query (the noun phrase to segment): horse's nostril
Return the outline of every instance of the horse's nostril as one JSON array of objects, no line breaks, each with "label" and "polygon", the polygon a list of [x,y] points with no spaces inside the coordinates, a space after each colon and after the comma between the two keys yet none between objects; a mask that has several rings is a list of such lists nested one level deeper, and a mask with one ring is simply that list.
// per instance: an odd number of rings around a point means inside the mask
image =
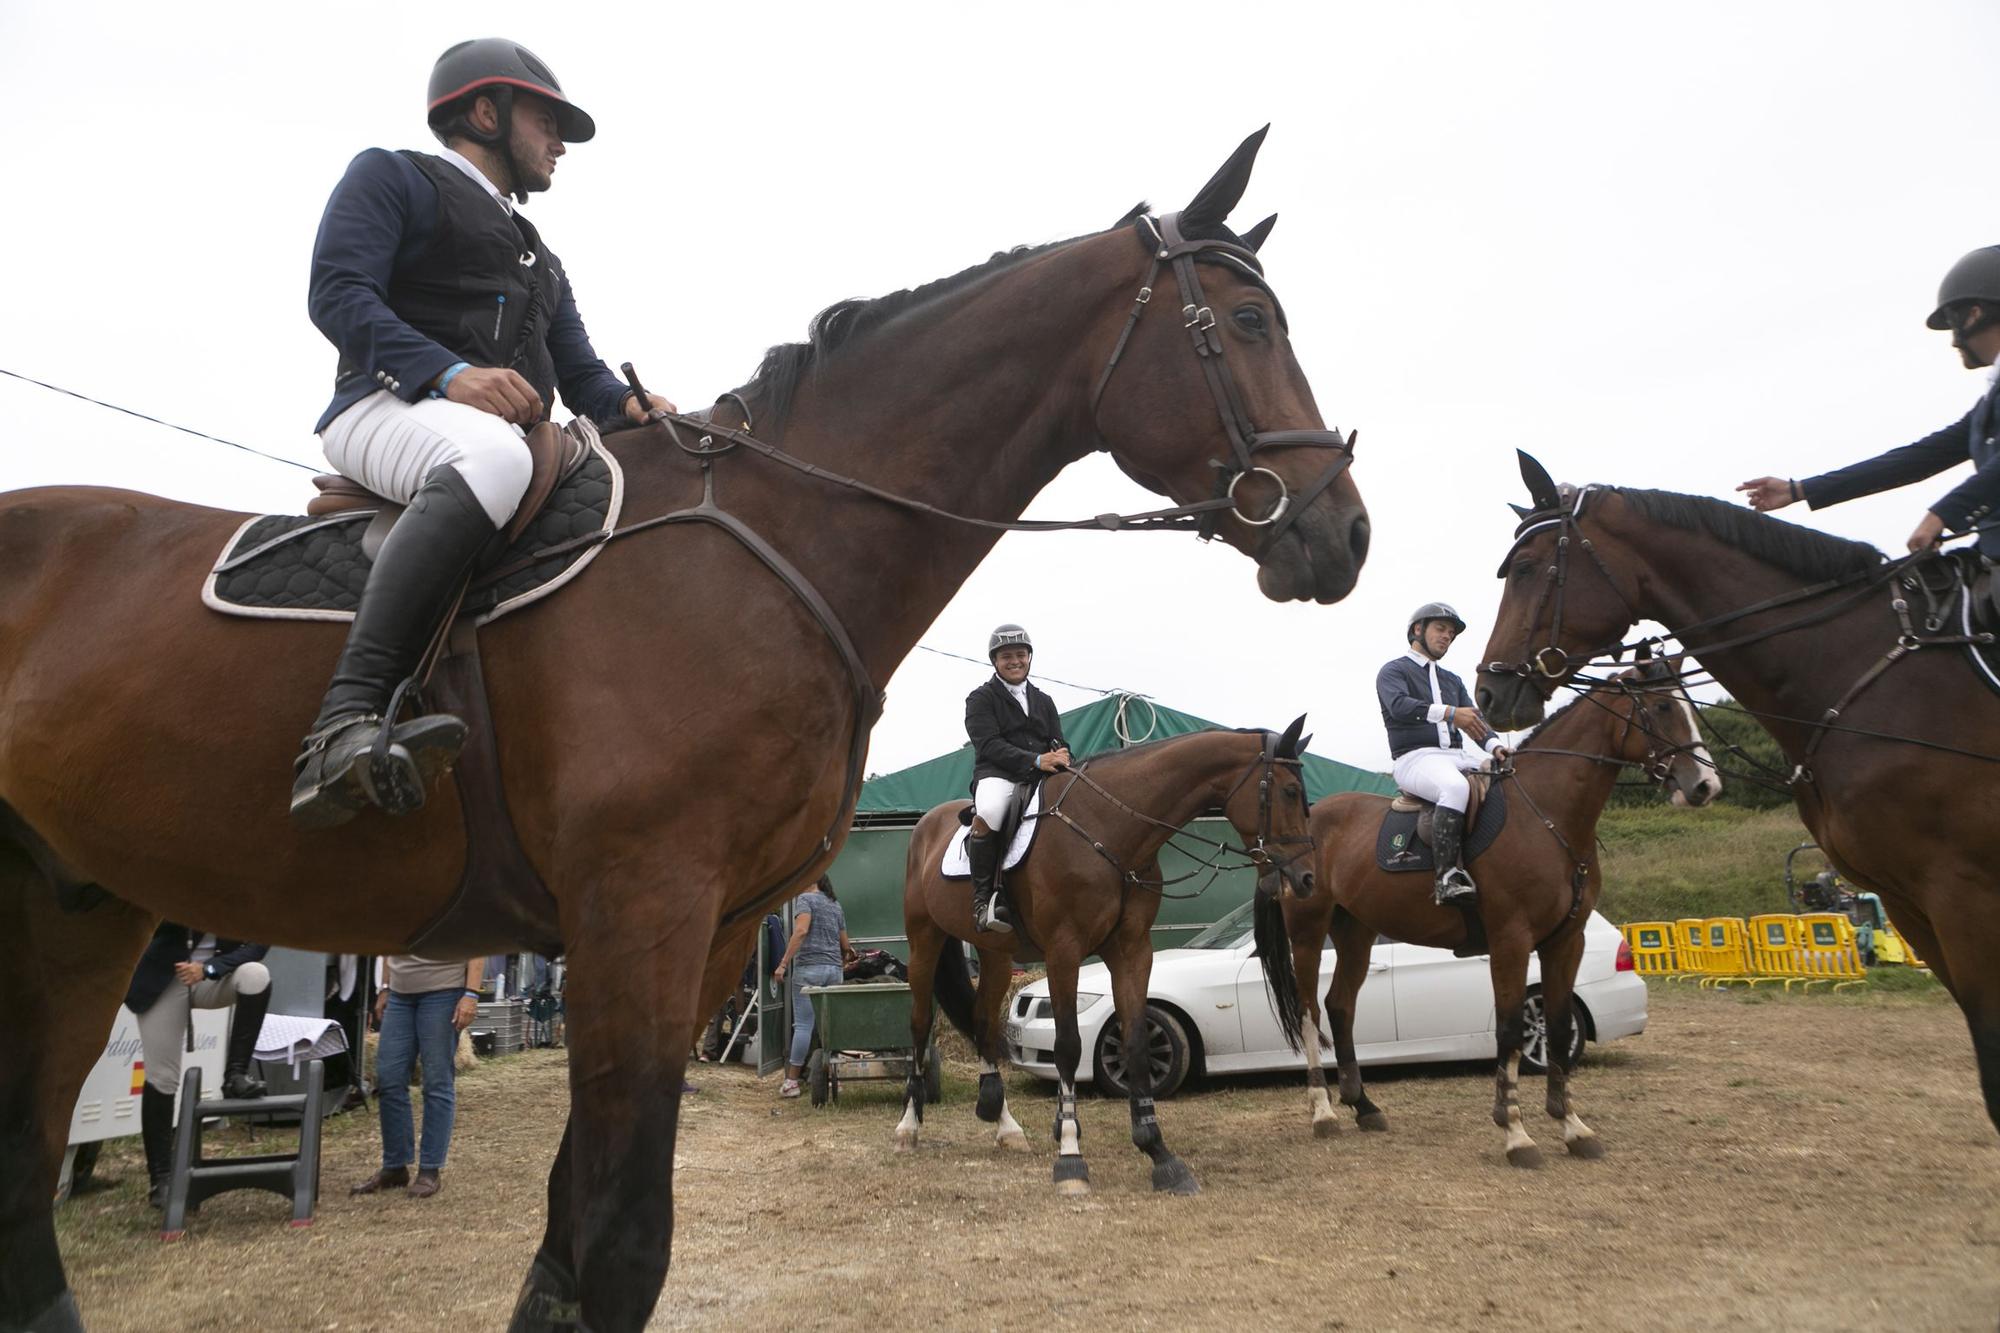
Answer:
[{"label": "horse's nostril", "polygon": [[1371,535],[1371,525],[1366,513],[1356,517],[1350,528],[1349,539],[1350,554],[1354,564],[1358,566],[1365,562],[1369,550]]},{"label": "horse's nostril", "polygon": [[1493,697],[1490,687],[1480,686],[1476,691],[1476,697],[1479,710],[1482,714],[1491,712],[1493,708]]}]

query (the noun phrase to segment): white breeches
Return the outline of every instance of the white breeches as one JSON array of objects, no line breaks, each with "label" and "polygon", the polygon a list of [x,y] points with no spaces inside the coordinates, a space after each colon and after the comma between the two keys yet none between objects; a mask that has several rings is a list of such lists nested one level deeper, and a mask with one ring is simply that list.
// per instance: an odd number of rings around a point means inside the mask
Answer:
[{"label": "white breeches", "polygon": [[991,830],[998,831],[1005,819],[1015,786],[1012,780],[1000,777],[989,777],[978,780],[974,792],[974,809],[977,816]]},{"label": "white breeches", "polygon": [[453,465],[496,527],[503,526],[512,516],[531,479],[532,461],[520,429],[498,416],[448,399],[425,398],[407,404],[385,389],[351,406],[328,424],[321,436],[325,456],[336,471],[389,499],[406,505],[436,466]]},{"label": "white breeches", "polygon": [[[239,995],[255,995],[267,989],[271,980],[265,964],[253,961],[242,964],[221,980],[202,980],[191,988],[172,980],[146,1012],[137,1016],[147,1083],[159,1092],[176,1093],[179,1089],[190,1008],[212,1009],[233,1007]],[[219,1095],[215,1089],[205,1089],[207,1096]]]},{"label": "white breeches", "polygon": [[1464,750],[1433,747],[1408,752],[1395,760],[1392,776],[1398,787],[1414,796],[1434,802],[1439,807],[1464,812],[1469,800],[1469,784],[1463,773],[1481,768],[1483,759]]}]

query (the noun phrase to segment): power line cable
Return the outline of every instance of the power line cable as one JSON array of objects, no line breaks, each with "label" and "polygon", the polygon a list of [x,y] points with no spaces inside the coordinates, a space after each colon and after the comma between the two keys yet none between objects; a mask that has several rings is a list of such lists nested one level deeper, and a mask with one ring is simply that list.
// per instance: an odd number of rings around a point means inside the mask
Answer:
[{"label": "power line cable", "polygon": [[84,393],[52,384],[0,367],[0,374],[158,425],[251,454],[255,456],[317,474],[322,470],[317,467],[171,422],[125,407],[98,399]]},{"label": "power line cable", "polygon": [[[1103,688],[1066,681],[1037,672],[1035,678],[1039,681],[1061,685],[1104,696],[1125,696],[1143,699],[1150,701],[1150,697],[1136,691],[1120,688]],[[934,648],[919,642],[918,648],[929,653],[973,664],[990,671],[992,667],[991,662],[944,650]]]}]

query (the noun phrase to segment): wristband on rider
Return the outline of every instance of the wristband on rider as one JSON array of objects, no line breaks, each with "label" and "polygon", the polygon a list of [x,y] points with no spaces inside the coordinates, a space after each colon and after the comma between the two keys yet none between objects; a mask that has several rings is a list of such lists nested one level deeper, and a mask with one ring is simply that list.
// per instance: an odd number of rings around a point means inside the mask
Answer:
[{"label": "wristband on rider", "polygon": [[1799,501],[1803,499],[1802,489],[1796,479],[1789,479],[1790,499],[1795,502]]},{"label": "wristband on rider", "polygon": [[478,1000],[479,996],[479,992],[468,989],[463,992],[463,998],[471,998]]},{"label": "wristband on rider", "polygon": [[446,396],[446,391],[450,382],[460,373],[469,368],[469,363],[463,361],[452,364],[438,378],[430,396],[434,398],[442,398]]}]

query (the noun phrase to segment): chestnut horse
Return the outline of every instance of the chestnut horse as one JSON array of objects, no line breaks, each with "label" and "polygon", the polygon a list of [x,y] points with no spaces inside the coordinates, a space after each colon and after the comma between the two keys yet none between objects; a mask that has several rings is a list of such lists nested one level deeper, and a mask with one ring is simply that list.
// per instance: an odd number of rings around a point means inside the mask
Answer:
[{"label": "chestnut horse", "polygon": [[1959,624],[1926,625],[1911,560],[1885,561],[1874,547],[1822,534],[1707,497],[1612,487],[1558,488],[1538,462],[1521,455],[1533,503],[1499,572],[1506,585],[1476,687],[1481,708],[1496,726],[1521,726],[1540,715],[1549,694],[1641,621],[1659,622],[1772,736],[1793,768],[1787,779],[1805,827],[1844,878],[1880,895],[1895,924],[1958,1002],[1968,1020],[1988,1114],[2000,1128],[2000,822],[1992,816],[2000,786],[2000,703],[1964,656]]},{"label": "chestnut horse", "polygon": [[[1077,1023],[1077,974],[1086,955],[1101,954],[1111,973],[1113,996],[1127,1051],[1143,1052],[1145,1012],[1153,952],[1151,929],[1160,905],[1159,852],[1191,819],[1220,809],[1245,843],[1241,848],[1217,847],[1208,859],[1235,853],[1259,867],[1259,883],[1274,894],[1282,881],[1304,896],[1312,894],[1311,843],[1300,763],[1302,716],[1281,735],[1258,731],[1202,731],[1093,756],[1043,780],[1038,830],[1028,856],[1004,877],[1017,928],[1013,934],[976,931],[968,884],[944,879],[940,859],[969,802],[947,802],[924,814],[913,833],[907,859],[904,912],[909,948],[913,1044],[919,1055],[909,1077],[905,1115],[895,1131],[899,1151],[916,1147],[924,1102],[923,1061],[931,1040],[933,990],[951,1022],[971,1039],[982,1061],[977,1116],[996,1125],[996,1143],[1025,1152],[1027,1139],[1006,1109],[1002,1078],[1003,1010],[1021,934],[1042,949],[1057,1034],[1056,1188],[1067,1195],[1088,1194],[1088,1169],[1081,1151],[1075,1082],[1082,1049]],[[1153,1189],[1180,1194],[1199,1192],[1193,1172],[1164,1145],[1152,1097],[1150,1061],[1130,1061],[1128,1094],[1133,1144],[1151,1159]],[[980,950],[980,977],[975,1001],[960,940]]]},{"label": "chestnut horse", "polygon": [[[500,767],[517,840],[554,897],[553,926],[567,957],[571,1112],[549,1181],[547,1222],[512,1327],[636,1330],[648,1320],[669,1267],[674,1142],[683,1069],[697,1024],[726,991],[766,904],[822,871],[844,837],[859,774],[853,770],[884,683],[1015,515],[1068,463],[1102,448],[1140,482],[1200,511],[1212,534],[1256,560],[1266,596],[1334,602],[1352,590],[1366,549],[1367,521],[1341,450],[1333,448],[1254,252],[1224,222],[1246,183],[1260,134],[1244,145],[1183,212],[996,258],[916,291],[835,306],[816,319],[809,343],[774,348],[737,403],[778,450],[692,448],[664,422],[615,437],[628,515],[700,518],[630,531],[562,593],[490,625],[480,635]],[[154,923],[163,916],[243,938],[365,955],[404,952],[452,903],[468,853],[455,774],[419,813],[304,834],[287,819],[285,792],[298,729],[311,715],[343,627],[225,618],[197,604],[201,579],[244,516],[118,490],[57,487],[0,496],[0,932],[11,956],[0,984],[0,1327],[81,1327],[58,1255],[50,1204],[73,1103]],[[1134,299],[1156,279],[1205,294],[1185,320]],[[525,945],[499,923],[460,934],[471,955]],[[834,485],[811,465],[870,484]]]},{"label": "chestnut horse", "polygon": [[[1506,1160],[1519,1167],[1539,1166],[1541,1155],[1523,1126],[1518,1104],[1519,1067],[1527,1031],[1527,970],[1530,953],[1539,957],[1548,1114],[1559,1123],[1568,1152],[1585,1159],[1603,1156],[1602,1143],[1571,1109],[1568,1086],[1574,980],[1584,949],[1584,925],[1602,890],[1595,828],[1622,766],[1637,766],[1689,806],[1705,805],[1722,786],[1701,740],[1692,705],[1678,686],[1679,660],[1655,660],[1590,690],[1534,731],[1494,785],[1507,802],[1506,823],[1494,843],[1469,864],[1478,885],[1477,914],[1484,932],[1496,1005],[1497,1067],[1493,1119],[1506,1134]],[[1435,948],[1466,948],[1470,931],[1464,912],[1434,904],[1428,874],[1383,872],[1376,861],[1377,834],[1389,800],[1368,793],[1343,793],[1319,800],[1311,812],[1319,882],[1327,889],[1309,898],[1257,899],[1258,946],[1284,1031],[1297,1049],[1303,1031],[1312,1131],[1325,1138],[1338,1128],[1321,1066],[1320,1008],[1315,995],[1323,945],[1330,935],[1337,963],[1325,1000],[1343,1102],[1354,1110],[1362,1130],[1387,1130],[1389,1121],[1363,1090],[1353,1039],[1356,1004],[1377,935]]]}]

